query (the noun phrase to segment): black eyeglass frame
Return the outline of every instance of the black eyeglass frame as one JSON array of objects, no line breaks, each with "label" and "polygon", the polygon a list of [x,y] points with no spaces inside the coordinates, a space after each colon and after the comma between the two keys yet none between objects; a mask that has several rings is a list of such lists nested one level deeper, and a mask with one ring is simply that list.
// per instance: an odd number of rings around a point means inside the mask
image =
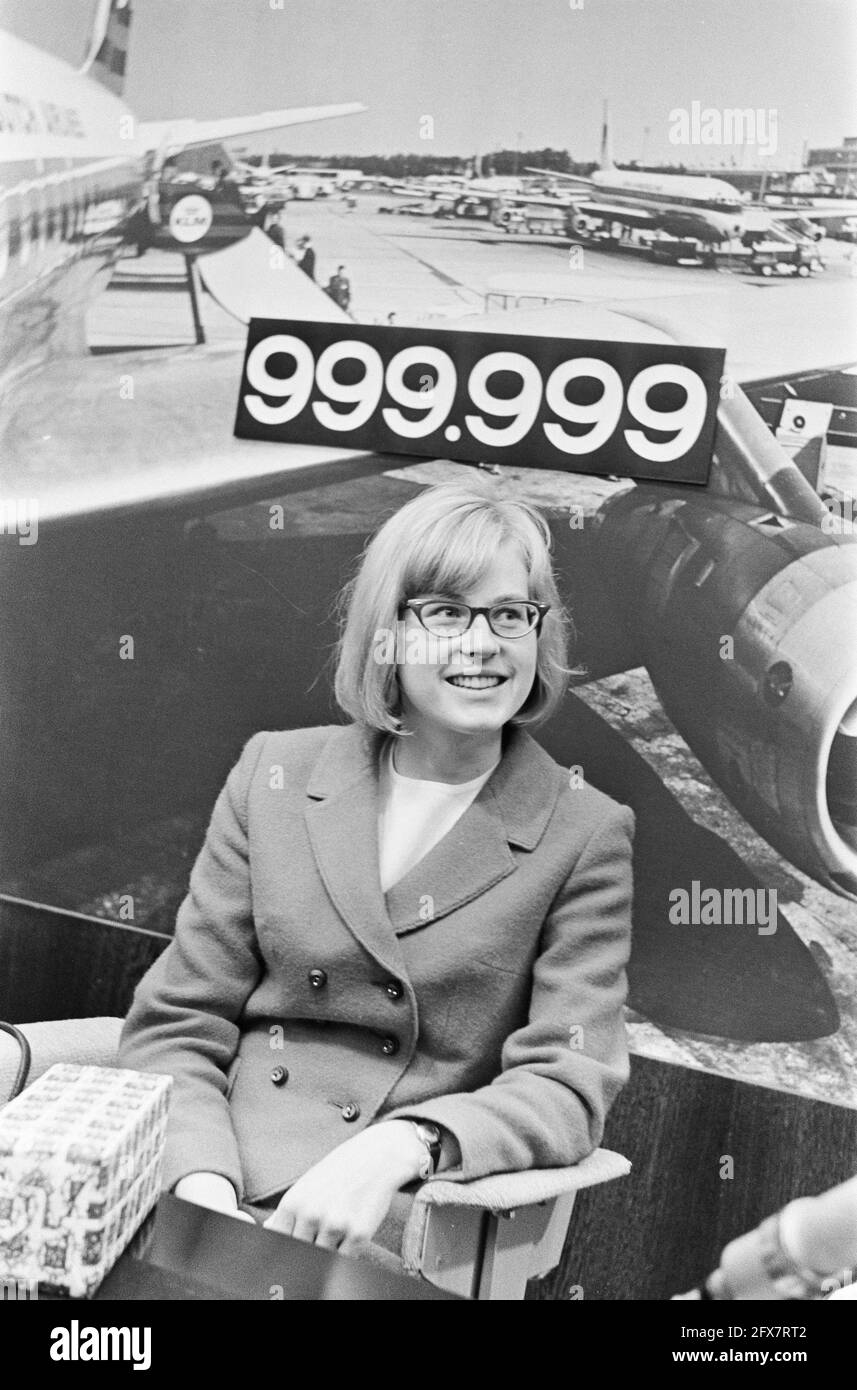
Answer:
[{"label": "black eyeglass frame", "polygon": [[[485,607],[475,607],[458,600],[446,600],[451,604],[455,604],[468,611],[470,615],[467,625],[460,633],[450,634],[440,634],[427,627],[422,618],[422,609],[430,605],[445,602],[439,598],[419,601],[408,600],[401,603],[399,607],[399,617],[406,609],[414,612],[418,620],[425,630],[435,637],[446,636],[448,640],[462,636],[471,628],[476,617],[480,615],[484,616],[492,633],[502,640],[520,640],[534,632],[539,636],[545,616],[552,606],[531,600],[508,601]],[[525,604],[538,610],[538,617],[536,623],[524,633],[514,636],[507,633],[497,632],[491,620],[491,613],[496,610],[509,607],[512,602]]]}]

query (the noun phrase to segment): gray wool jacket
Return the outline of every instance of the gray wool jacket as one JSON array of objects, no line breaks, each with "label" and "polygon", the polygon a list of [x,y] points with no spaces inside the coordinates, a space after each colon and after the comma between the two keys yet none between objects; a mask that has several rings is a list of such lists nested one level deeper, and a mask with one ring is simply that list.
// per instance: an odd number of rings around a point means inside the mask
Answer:
[{"label": "gray wool jacket", "polygon": [[120,1065],[174,1076],[163,1181],[166,1190],[192,1171],[216,1171],[234,1183],[241,1201],[259,1201],[281,1192],[332,1149],[375,1120],[408,1116],[433,1121],[456,1135],[462,1166],[442,1173],[445,1180],[575,1163],[599,1145],[608,1108],[629,1074],[622,1014],[630,940],[633,813],[590,786],[570,788],[568,775],[521,726],[506,725],[502,761],[451,831],[384,896],[378,868],[378,762],[384,735],[354,724],[258,734],[250,739],[218,799],[177,920],[175,938],[139,984],[121,1036]]}]

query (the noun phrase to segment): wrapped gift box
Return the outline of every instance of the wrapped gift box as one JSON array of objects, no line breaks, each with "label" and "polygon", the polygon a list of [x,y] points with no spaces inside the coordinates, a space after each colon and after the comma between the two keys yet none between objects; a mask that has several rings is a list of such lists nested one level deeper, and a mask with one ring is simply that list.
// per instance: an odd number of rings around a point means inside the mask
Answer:
[{"label": "wrapped gift box", "polygon": [[0,1111],[0,1278],[34,1281],[77,1298],[94,1292],[158,1198],[171,1077],[120,1069],[56,1064]]}]

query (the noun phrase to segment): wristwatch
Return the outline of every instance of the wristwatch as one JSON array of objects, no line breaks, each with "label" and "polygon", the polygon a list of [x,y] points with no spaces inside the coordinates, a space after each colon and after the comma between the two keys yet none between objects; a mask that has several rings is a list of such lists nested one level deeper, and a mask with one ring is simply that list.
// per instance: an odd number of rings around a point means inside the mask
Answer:
[{"label": "wristwatch", "polygon": [[426,1157],[419,1170],[419,1180],[425,1181],[436,1172],[441,1153],[441,1131],[439,1127],[431,1122],[412,1120],[411,1122],[420,1140],[426,1148]]}]

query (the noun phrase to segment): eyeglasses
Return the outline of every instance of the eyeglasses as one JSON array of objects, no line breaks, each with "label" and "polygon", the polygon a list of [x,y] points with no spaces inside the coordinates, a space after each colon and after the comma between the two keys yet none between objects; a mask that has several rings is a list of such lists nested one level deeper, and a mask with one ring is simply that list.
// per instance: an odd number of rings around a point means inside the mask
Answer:
[{"label": "eyeglasses", "polygon": [[411,610],[425,629],[436,636],[451,637],[464,635],[478,615],[484,615],[492,632],[497,636],[506,639],[516,639],[528,635],[532,630],[540,631],[542,622],[551,606],[531,601],[517,601],[501,603],[487,607],[476,607],[455,601],[441,600],[408,601],[400,605],[400,614],[407,609]]}]

